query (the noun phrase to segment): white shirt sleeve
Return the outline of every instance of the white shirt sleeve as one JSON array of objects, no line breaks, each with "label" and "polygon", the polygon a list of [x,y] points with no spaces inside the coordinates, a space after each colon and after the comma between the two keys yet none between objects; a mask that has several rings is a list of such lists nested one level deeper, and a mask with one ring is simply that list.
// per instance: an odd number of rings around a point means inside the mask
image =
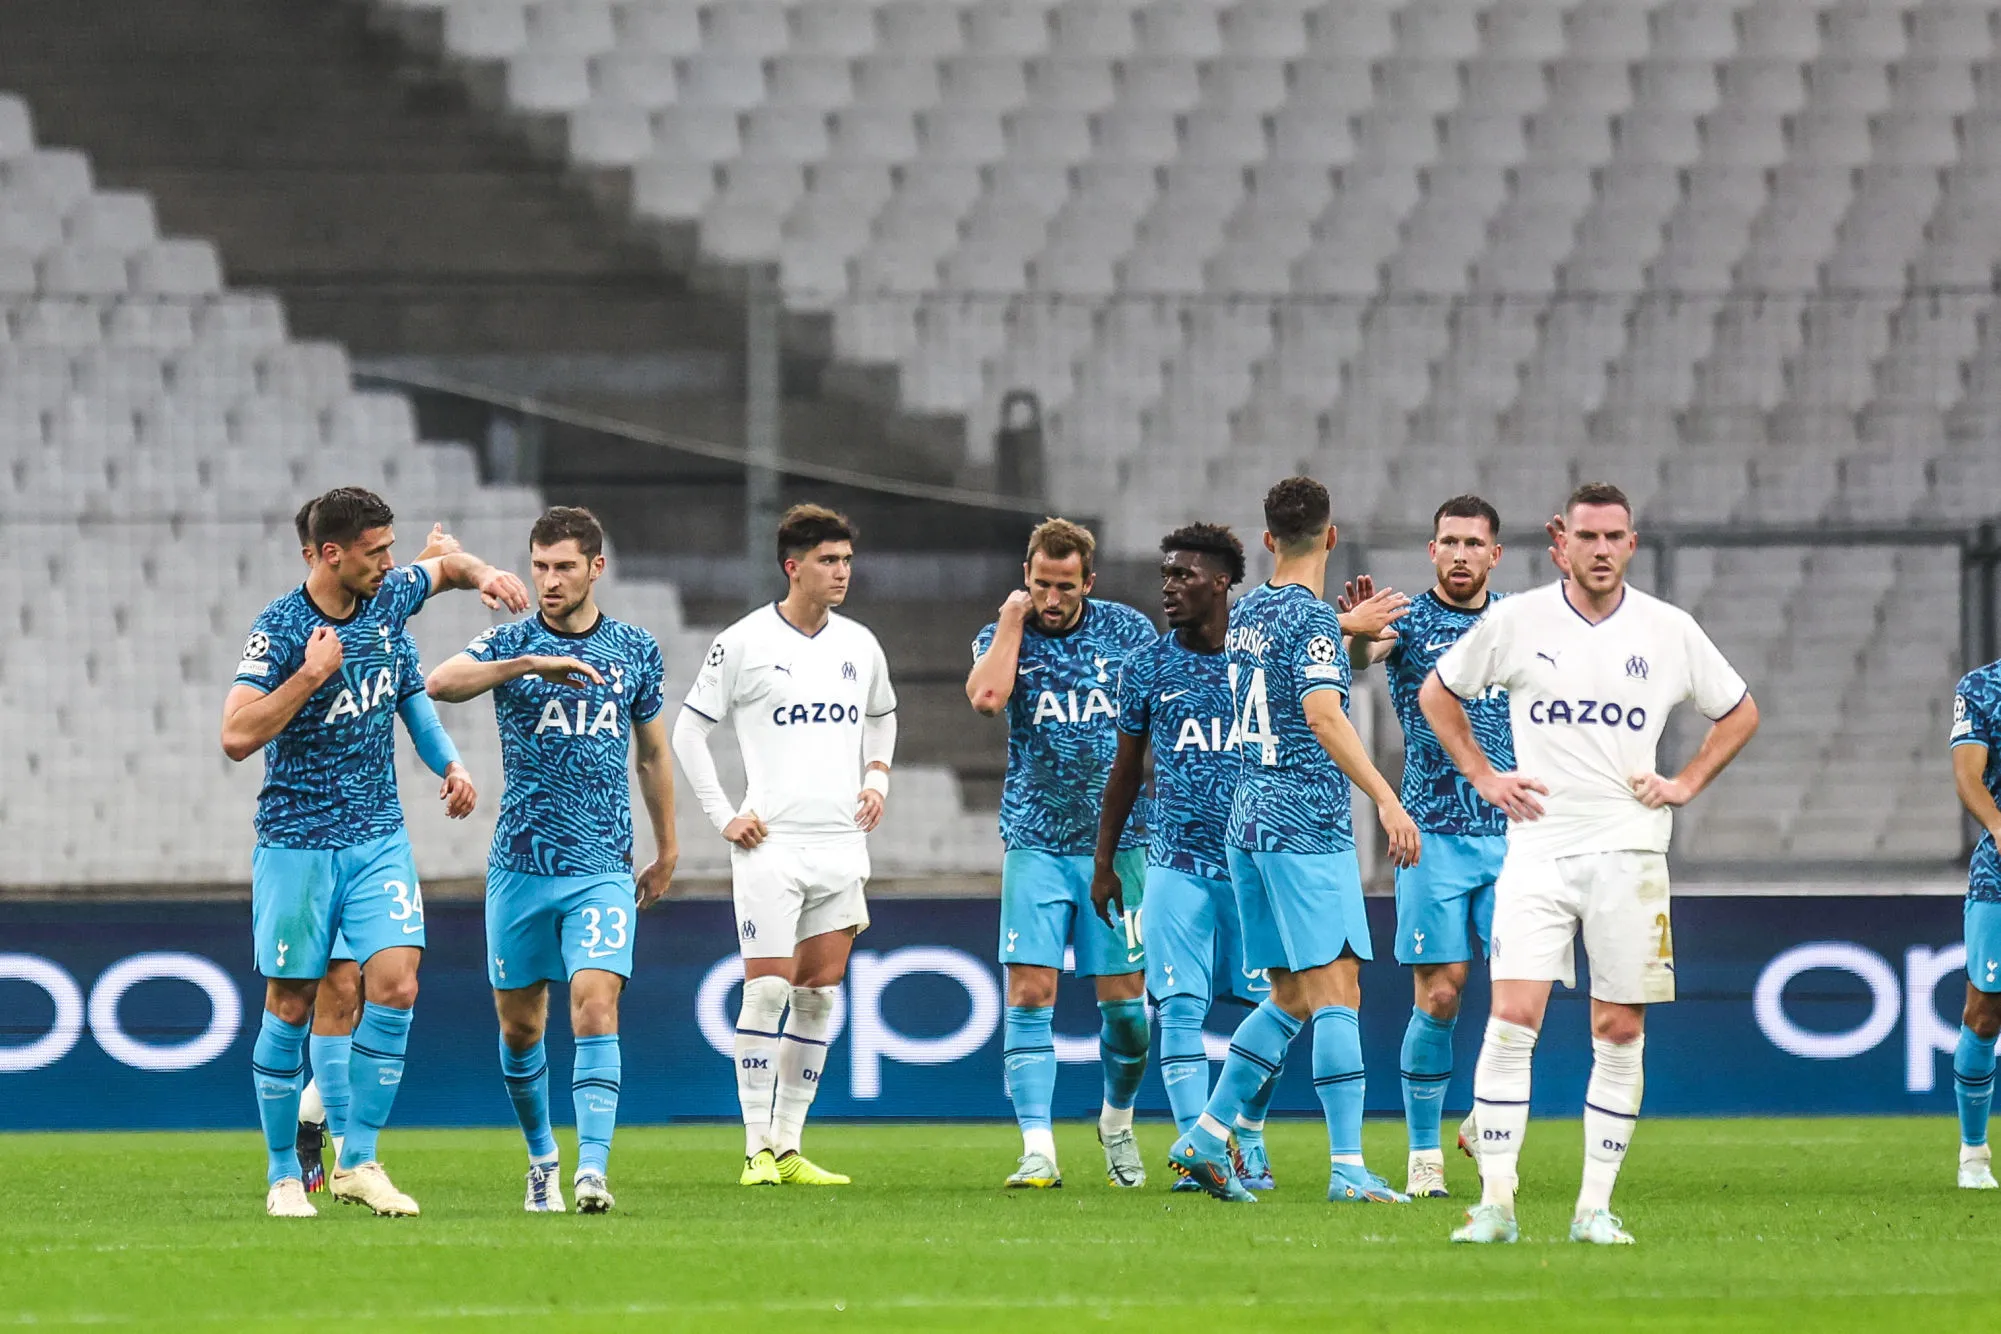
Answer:
[{"label": "white shirt sleeve", "polygon": [[1471,699],[1496,684],[1507,684],[1513,670],[1510,651],[1512,646],[1510,603],[1502,603],[1492,608],[1436,662],[1435,671],[1444,685],[1462,699]]},{"label": "white shirt sleeve", "polygon": [[1687,663],[1688,697],[1703,714],[1713,720],[1719,719],[1736,708],[1748,693],[1748,686],[1691,616],[1684,615],[1684,647]]},{"label": "white shirt sleeve", "polygon": [[871,636],[871,643],[873,651],[873,674],[866,709],[867,715],[872,718],[880,717],[895,712],[898,706],[896,694],[890,679],[885,656],[878,640]]},{"label": "white shirt sleeve", "polygon": [[742,638],[726,630],[717,636],[708,649],[697,677],[685,701],[685,706],[713,723],[721,723],[727,719],[735,701],[736,681],[744,649]]}]

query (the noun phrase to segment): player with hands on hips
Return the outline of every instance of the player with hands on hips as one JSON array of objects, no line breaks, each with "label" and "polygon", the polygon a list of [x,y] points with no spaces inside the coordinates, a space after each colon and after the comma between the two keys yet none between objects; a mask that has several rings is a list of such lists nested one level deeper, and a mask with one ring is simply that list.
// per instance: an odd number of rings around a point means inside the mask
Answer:
[{"label": "player with hands on hips", "polygon": [[[799,505],[786,513],[776,535],[776,557],[787,582],[786,595],[730,625],[712,642],[673,730],[673,749],[701,809],[730,844],[737,937],[746,976],[734,1047],[746,1145],[741,1185],[832,1186],[850,1179],[817,1166],[799,1152],[803,1127],[823,1069],[853,940],[870,923],[864,890],[870,871],[866,838],[879,824],[888,792],[896,732],[896,699],[881,648],[871,631],[836,611],[847,600],[856,532],[843,516],[817,505]],[[733,724],[744,763],[747,790],[738,804],[725,794],[708,743],[709,732],[726,720]]]}]

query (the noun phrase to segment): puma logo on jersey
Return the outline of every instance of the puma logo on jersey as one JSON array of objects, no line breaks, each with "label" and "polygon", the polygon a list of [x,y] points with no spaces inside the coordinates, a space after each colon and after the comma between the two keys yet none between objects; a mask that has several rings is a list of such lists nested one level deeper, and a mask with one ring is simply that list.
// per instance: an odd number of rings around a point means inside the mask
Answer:
[{"label": "puma logo on jersey", "polygon": [[1097,717],[1114,718],[1117,710],[1106,690],[1093,687],[1080,699],[1078,690],[1072,690],[1061,693],[1045,689],[1038,694],[1031,721],[1033,725],[1039,725],[1048,721],[1064,723],[1088,723]]},{"label": "puma logo on jersey", "polygon": [[573,710],[567,701],[553,698],[547,701],[532,734],[538,738],[546,732],[554,732],[566,736],[595,736],[605,731],[614,737],[620,736],[616,705],[610,701],[604,701],[591,716],[589,700],[576,699]]},{"label": "puma logo on jersey", "polygon": [[394,697],[394,671],[386,666],[377,671],[373,677],[364,677],[356,687],[340,689],[323,720],[323,725],[331,725],[345,718],[358,719],[372,710],[386,698]]}]

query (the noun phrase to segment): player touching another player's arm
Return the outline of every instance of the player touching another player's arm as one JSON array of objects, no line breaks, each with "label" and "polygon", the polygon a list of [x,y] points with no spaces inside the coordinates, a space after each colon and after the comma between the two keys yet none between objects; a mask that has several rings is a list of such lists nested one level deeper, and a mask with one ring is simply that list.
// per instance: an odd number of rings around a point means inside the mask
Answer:
[{"label": "player touching another player's arm", "polygon": [[[1475,1111],[1461,1137],[1476,1145],[1484,1197],[1452,1239],[1478,1243],[1514,1241],[1518,1160],[1528,1118],[1532,1060],[1553,982],[1575,985],[1574,942],[1581,933],[1591,968],[1593,1065],[1584,1108],[1585,1167],[1570,1236],[1594,1244],[1631,1244],[1609,1201],[1641,1106],[1645,1008],[1675,999],[1667,851],[1672,825],[1670,809],[1702,791],[1756,731],[1759,713],[1744,682],[1688,614],[1626,585],[1624,574],[1638,544],[1629,503],[1616,487],[1592,483],[1573,492],[1556,534],[1567,579],[1500,602],[1439,659],[1419,695],[1424,717],[1460,772],[1510,818],[1505,859],[1496,883],[1491,963],[1493,1001],[1475,1080]],[[1482,748],[1462,703],[1497,687],[1506,688],[1519,772],[1500,772]],[[1672,708],[1689,700],[1714,722],[1694,759],[1671,781],[1654,772],[1659,738]]]},{"label": "player touching another player's arm", "polygon": [[[727,627],[713,642],[675,725],[672,748],[704,813],[731,845],[733,900],[745,978],[734,1051],[746,1142],[742,1186],[847,1184],[850,1178],[818,1167],[800,1153],[801,1136],[832,1038],[835,1007],[855,937],[870,924],[864,888],[870,872],[866,838],[882,816],[893,758],[897,701],[880,645],[871,631],[835,611],[846,599],[852,574],[855,530],[844,516],[814,504],[788,510],[776,532],[776,559],[787,580],[787,595]],[[744,763],[747,790],[741,804],[730,803],[707,745],[711,730],[732,720]]]},{"label": "player touching another player's arm", "polygon": [[1229,684],[1243,758],[1233,796],[1227,836],[1228,865],[1242,925],[1244,970],[1269,969],[1272,993],[1239,1026],[1212,1098],[1171,1151],[1175,1168],[1218,1198],[1241,1202],[1253,1199],[1230,1169],[1226,1140],[1236,1116],[1279,1067],[1294,1037],[1313,1022],[1313,1071],[1328,1130],[1330,1161],[1329,1201],[1407,1202],[1363,1163],[1364,1068],[1360,1032],[1360,964],[1373,956],[1352,825],[1351,782],[1374,796],[1395,864],[1406,865],[1418,857],[1418,832],[1344,716],[1351,675],[1336,611],[1323,600],[1327,560],[1337,541],[1328,489],[1313,479],[1294,476],[1274,485],[1265,497],[1266,544],[1276,557],[1273,579],[1241,598],[1231,612],[1226,645]]},{"label": "player touching another player's arm", "polygon": [[[572,1089],[579,1155],[573,1181],[577,1211],[601,1214],[615,1205],[606,1179],[622,1080],[618,1003],[632,970],[639,910],[663,893],[677,858],[670,779],[665,768],[664,673],[660,651],[651,633],[603,614],[594,597],[605,563],[603,528],[587,509],[554,506],[534,523],[528,538],[538,608],[536,616],[492,627],[432,673],[427,687],[434,698],[458,703],[491,690],[501,740],[505,788],[490,854],[485,904],[488,968],[500,1030],[499,1064],[530,1154],[524,1208],[530,1212],[562,1212],[558,1154],[550,1126],[545,1046],[549,981],[567,981],[574,1050]],[[634,877],[629,769],[631,750],[637,750],[642,793],[655,838],[656,860]]]},{"label": "player touching another player's arm", "polygon": [[1996,1066],[1996,1039],[2001,1033],[2001,914],[2001,856],[1996,853],[2001,835],[2001,696],[2001,661],[1969,672],[1956,686],[1949,742],[1955,789],[1961,804],[1982,830],[1971,855],[1964,912],[1967,984],[1962,1023],[1953,1065],[1956,1098],[1961,1126],[1958,1184],[1961,1189],[1996,1189],[1987,1134]]}]

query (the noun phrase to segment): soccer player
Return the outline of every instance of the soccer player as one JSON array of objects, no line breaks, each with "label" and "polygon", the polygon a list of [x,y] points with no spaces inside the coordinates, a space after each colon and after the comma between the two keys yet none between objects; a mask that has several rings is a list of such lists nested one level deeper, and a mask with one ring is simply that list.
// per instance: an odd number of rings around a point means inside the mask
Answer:
[{"label": "soccer player", "polygon": [[[1493,889],[1505,851],[1506,816],[1479,796],[1443,752],[1418,706],[1418,693],[1440,655],[1457,641],[1501,595],[1488,591],[1489,576],[1501,557],[1498,513],[1478,496],[1464,495],[1445,501],[1434,514],[1434,535],[1427,549],[1437,575],[1433,587],[1418,596],[1392,635],[1350,637],[1350,658],[1357,673],[1382,660],[1406,746],[1401,798],[1422,834],[1420,863],[1398,871],[1395,958],[1413,970],[1415,1001],[1403,1042],[1401,1066],[1408,1141],[1407,1193],[1417,1197],[1447,1197],[1440,1138],[1441,1102],[1453,1073],[1453,1036],[1476,936],[1483,947],[1491,939]],[[1513,745],[1505,691],[1495,687],[1465,705],[1477,738],[1494,766],[1513,769]],[[1337,606],[1365,600],[1374,591],[1364,579]]]},{"label": "soccer player", "polygon": [[1362,1162],[1364,1074],[1359,1025],[1359,965],[1373,956],[1351,823],[1350,780],[1375,800],[1394,864],[1409,865],[1418,859],[1419,833],[1346,716],[1350,676],[1337,610],[1322,599],[1328,554],[1337,542],[1328,491],[1312,478],[1292,477],[1275,484],[1265,498],[1266,546],[1277,556],[1273,580],[1242,597],[1231,612],[1226,643],[1228,680],[1243,754],[1227,834],[1229,868],[1241,922],[1244,969],[1268,969],[1272,993],[1239,1025],[1210,1103],[1172,1148],[1173,1166],[1221,1200],[1254,1201],[1230,1168],[1226,1136],[1241,1108],[1281,1067],[1286,1050],[1310,1017],[1314,1023],[1312,1069],[1330,1133],[1330,1201],[1408,1202]]},{"label": "soccer player", "polygon": [[[427,689],[434,698],[458,703],[492,691],[506,783],[489,860],[486,901],[488,970],[500,1026],[499,1056],[504,1080],[528,1145],[525,1210],[563,1212],[558,1152],[551,1128],[545,1048],[549,981],[566,980],[574,1048],[572,1090],[579,1149],[573,1185],[578,1213],[604,1213],[615,1205],[606,1180],[621,1083],[618,1002],[632,968],[638,916],[667,890],[678,856],[663,699],[664,669],[657,643],[645,629],[606,617],[595,602],[595,587],[605,568],[602,527],[588,509],[554,506],[534,523],[529,538],[532,577],[540,606],[535,616],[488,629],[431,674]],[[634,876],[628,759],[631,750],[656,850],[655,860]]]},{"label": "soccer player", "polygon": [[[1672,813],[1705,789],[1755,733],[1759,714],[1744,682],[1688,614],[1626,585],[1625,571],[1637,547],[1630,504],[1618,487],[1589,483],[1569,497],[1559,538],[1568,578],[1496,604],[1438,660],[1420,691],[1420,706],[1439,743],[1480,796],[1509,816],[1505,860],[1496,886],[1491,948],[1492,1005],[1476,1072],[1474,1126],[1484,1196],[1451,1239],[1475,1243],[1514,1242],[1518,1160],[1529,1113],[1532,1059],[1553,981],[1574,985],[1573,943],[1580,930],[1591,967],[1593,1066],[1584,1101],[1584,1178],[1569,1234],[1573,1241],[1628,1245],[1633,1240],[1610,1210],[1611,1195],[1641,1104],[1645,1007],[1674,999],[1675,983],[1667,862]],[[1672,779],[1655,772],[1658,742],[1671,708],[1688,699],[1715,722],[1689,763]],[[1464,704],[1497,687],[1507,690],[1518,770],[1502,772],[1480,742]]]},{"label": "soccer player", "polygon": [[[1118,744],[1099,819],[1091,895],[1095,913],[1110,927],[1122,928],[1126,908],[1117,850],[1141,792],[1149,751],[1153,757],[1154,788],[1144,886],[1146,983],[1161,1019],[1159,1064],[1177,1129],[1185,1134],[1209,1098],[1208,1064],[1202,1025],[1213,1002],[1227,999],[1254,1007],[1271,988],[1263,971],[1242,971],[1237,908],[1227,869],[1224,834],[1241,761],[1225,668],[1230,589],[1244,578],[1243,545],[1227,527],[1196,523],[1167,535],[1161,542],[1162,606],[1170,631],[1129,654],[1118,674]],[[1277,1084],[1274,1077],[1256,1093],[1232,1126],[1240,1148],[1239,1176],[1250,1189],[1273,1188],[1263,1137],[1264,1111]],[[1200,1190],[1193,1180],[1177,1177],[1174,1190]]]},{"label": "soccer player", "polygon": [[1962,804],[1983,830],[1972,854],[1964,913],[1968,982],[1964,1012],[1953,1068],[1961,1131],[1958,1184],[1963,1189],[1996,1189],[1987,1135],[1996,1066],[1996,1038],[2001,1032],[2001,981],[1996,962],[2001,959],[2001,856],[1997,856],[1997,839],[2001,836],[2001,661],[1968,673],[1958,684],[1949,739],[1956,791]]},{"label": "soccer player", "polygon": [[[345,1135],[350,1093],[350,1061],[353,1031],[361,1012],[362,970],[344,939],[336,932],[327,972],[316,992],[308,1046],[312,1075],[303,1092],[296,1145],[302,1180],[308,1193],[325,1190],[324,1148],[330,1132],[336,1157]],[[477,791],[424,688],[421,661],[415,642],[406,630],[399,637],[396,673],[399,695],[396,711],[424,763],[444,781],[440,794],[450,819],[465,819],[476,807]],[[461,544],[436,524],[417,560],[427,560],[463,550]],[[308,501],[295,515],[295,526],[308,571],[315,562],[309,527],[313,501]]]},{"label": "soccer player", "polygon": [[1088,530],[1065,519],[1048,519],[1029,535],[1022,588],[1009,595],[995,620],[976,635],[966,693],[978,714],[1008,717],[1008,757],[1000,813],[1003,859],[999,954],[1008,976],[1003,1058],[1006,1082],[1022,1135],[1023,1151],[1007,1188],[1061,1187],[1050,1112],[1058,1072],[1051,1025],[1058,977],[1070,944],[1077,976],[1094,978],[1101,1018],[1100,1042],[1104,1093],[1098,1129],[1110,1185],[1127,1188],[1144,1185],[1145,1171],[1132,1130],[1133,1108],[1148,1056],[1144,950],[1138,925],[1145,870],[1145,823],[1138,813],[1127,821],[1114,849],[1114,872],[1122,882],[1124,919],[1116,928],[1098,921],[1090,907],[1101,799],[1118,746],[1114,672],[1130,653],[1158,638],[1151,620],[1129,605],[1093,598],[1095,539]]},{"label": "soccer player", "polygon": [[306,1218],[316,1214],[301,1181],[295,1141],[309,1017],[336,931],[353,947],[371,979],[353,1049],[355,1095],[330,1190],[336,1199],[364,1203],[379,1214],[417,1214],[418,1204],[392,1184],[377,1158],[377,1142],[401,1082],[424,933],[420,890],[395,788],[393,737],[400,631],[433,592],[473,588],[518,610],[528,605],[522,581],[462,551],[397,569],[392,562],[393,512],[379,497],[360,488],[337,488],[315,502],[309,527],[317,558],[303,585],[271,603],[255,621],[224,706],[220,742],[232,761],[264,751],[267,776],[259,798],[253,872],[253,936],[257,968],[267,979],[266,1005],[251,1060],[267,1150],[267,1213]]},{"label": "soccer player", "polygon": [[[782,518],[775,550],[788,584],[785,598],[748,614],[715,638],[674,728],[673,747],[698,803],[731,847],[733,894],[745,979],[734,1049],[747,1148],[740,1185],[846,1185],[851,1178],[820,1168],[800,1153],[802,1130],[823,1070],[853,941],[870,924],[864,889],[870,870],[866,839],[883,817],[894,750],[897,702],[880,645],[869,630],[833,610],[845,602],[851,580],[855,531],[844,516],[818,505],[797,505]],[[707,742],[711,730],[733,720],[748,784],[742,803],[732,804],[723,789]]]}]

